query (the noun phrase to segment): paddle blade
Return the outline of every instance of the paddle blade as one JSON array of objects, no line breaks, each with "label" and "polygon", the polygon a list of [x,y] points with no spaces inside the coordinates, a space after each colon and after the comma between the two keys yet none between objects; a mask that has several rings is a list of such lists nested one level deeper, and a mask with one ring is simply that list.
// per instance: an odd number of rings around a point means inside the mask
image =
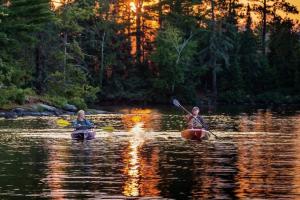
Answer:
[{"label": "paddle blade", "polygon": [[56,122],[57,125],[63,127],[69,126],[70,124],[70,122],[66,120],[62,119],[57,119]]},{"label": "paddle blade", "polygon": [[114,131],[114,127],[110,126],[108,126],[100,128],[104,131],[109,132],[113,132]]},{"label": "paddle blade", "polygon": [[175,106],[177,107],[181,107],[181,106],[180,102],[176,99],[173,99],[172,101]]}]

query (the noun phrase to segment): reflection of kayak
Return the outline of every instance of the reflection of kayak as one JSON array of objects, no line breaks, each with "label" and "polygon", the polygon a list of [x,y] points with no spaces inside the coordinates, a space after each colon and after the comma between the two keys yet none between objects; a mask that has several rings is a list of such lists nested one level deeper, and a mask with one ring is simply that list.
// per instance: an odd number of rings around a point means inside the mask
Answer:
[{"label": "reflection of kayak", "polygon": [[186,129],[181,132],[181,136],[185,139],[194,140],[203,140],[208,139],[210,135],[209,132],[203,129]]},{"label": "reflection of kayak", "polygon": [[72,139],[85,140],[83,139],[89,140],[94,139],[96,134],[94,131],[90,130],[76,130],[74,131],[73,131],[71,135]]}]

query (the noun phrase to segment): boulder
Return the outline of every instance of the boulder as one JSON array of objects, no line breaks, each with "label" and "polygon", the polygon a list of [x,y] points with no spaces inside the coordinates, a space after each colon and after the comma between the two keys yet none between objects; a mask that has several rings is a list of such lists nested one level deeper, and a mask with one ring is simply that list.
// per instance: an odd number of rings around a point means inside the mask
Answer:
[{"label": "boulder", "polygon": [[96,110],[96,113],[99,114],[107,114],[111,113],[111,112],[100,110]]},{"label": "boulder", "polygon": [[69,104],[65,104],[63,107],[64,110],[72,112],[76,112],[78,109],[75,105]]},{"label": "boulder", "polygon": [[0,112],[0,117],[5,117],[5,115],[6,113],[4,112]]},{"label": "boulder", "polygon": [[58,109],[55,107],[47,105],[42,103],[37,103],[39,104],[35,104],[30,107],[32,107],[32,111],[43,112],[41,111],[46,111],[53,112],[53,113],[57,112]]},{"label": "boulder", "polygon": [[58,109],[54,112],[53,112],[55,116],[59,116],[63,114],[63,111],[59,109]]},{"label": "boulder", "polygon": [[63,113],[66,115],[76,115],[76,113],[74,112],[67,111]]},{"label": "boulder", "polygon": [[45,111],[54,112],[58,111],[57,110],[57,108],[55,107],[40,103],[37,105]]},{"label": "boulder", "polygon": [[12,112],[16,112],[19,116],[20,113],[22,113],[26,111],[26,109],[17,107],[18,108],[14,108],[12,111]]},{"label": "boulder", "polygon": [[23,112],[18,114],[19,117],[30,116],[41,116],[40,112],[30,111],[25,111]]},{"label": "boulder", "polygon": [[18,117],[17,113],[15,112],[6,112],[4,116],[5,119],[14,119]]},{"label": "boulder", "polygon": [[91,115],[92,115],[95,114],[93,115],[98,114],[109,114],[109,112],[101,110],[92,109],[88,109],[86,112],[86,114]]},{"label": "boulder", "polygon": [[43,116],[53,116],[55,114],[52,112],[40,112],[40,115]]}]

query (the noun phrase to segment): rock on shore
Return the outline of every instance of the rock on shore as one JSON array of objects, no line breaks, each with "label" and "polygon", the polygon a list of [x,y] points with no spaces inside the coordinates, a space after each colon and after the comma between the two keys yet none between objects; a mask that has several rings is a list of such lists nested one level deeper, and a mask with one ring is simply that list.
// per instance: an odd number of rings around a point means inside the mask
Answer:
[{"label": "rock on shore", "polygon": [[[37,103],[33,104],[16,107],[10,110],[4,110],[0,111],[0,118],[10,119],[14,119],[18,117],[31,116],[38,116],[36,117],[45,116],[50,116],[71,115],[75,115],[78,110],[78,109],[75,105],[67,104],[62,107],[62,109],[43,103]],[[108,112],[100,110],[91,109],[87,109],[86,112],[87,115],[92,114],[103,114],[108,113]]]}]

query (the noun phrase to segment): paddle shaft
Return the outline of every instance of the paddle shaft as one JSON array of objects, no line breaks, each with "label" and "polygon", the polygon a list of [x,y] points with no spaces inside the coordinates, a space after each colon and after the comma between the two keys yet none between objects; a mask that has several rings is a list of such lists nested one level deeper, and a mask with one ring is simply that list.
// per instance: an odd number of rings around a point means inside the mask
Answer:
[{"label": "paddle shaft", "polygon": [[[189,111],[180,104],[179,105],[180,109],[181,108],[190,115],[193,116],[193,117],[197,122],[203,126],[203,125],[200,120],[196,117]],[[206,130],[213,135],[217,138],[218,138],[214,133],[209,130]]]},{"label": "paddle shaft", "polygon": [[[60,126],[65,127],[70,125],[72,124],[68,121],[64,119],[58,119],[60,120],[56,120],[56,124]],[[106,131],[112,131],[115,129],[111,126],[105,126],[100,128],[103,130]],[[83,127],[81,128],[86,127],[88,129],[97,127],[94,125],[91,127],[86,126],[88,125],[82,125],[79,127]],[[58,122],[65,123],[62,125]]]}]

